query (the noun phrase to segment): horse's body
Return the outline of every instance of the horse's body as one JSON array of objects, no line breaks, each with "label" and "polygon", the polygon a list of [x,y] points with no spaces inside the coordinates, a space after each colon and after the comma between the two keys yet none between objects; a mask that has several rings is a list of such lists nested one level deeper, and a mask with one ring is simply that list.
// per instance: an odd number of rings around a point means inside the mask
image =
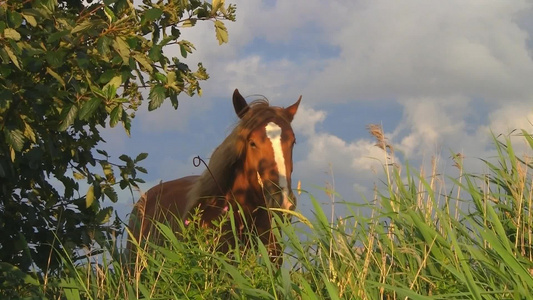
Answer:
[{"label": "horse's body", "polygon": [[[212,221],[225,216],[229,206],[233,207],[236,226],[240,232],[251,229],[269,249],[273,259],[277,259],[281,252],[277,243],[271,233],[272,219],[270,208],[294,209],[296,202],[291,190],[292,150],[295,140],[290,124],[297,111],[301,97],[296,103],[286,108],[272,107],[265,101],[254,101],[249,106],[236,89],[233,95],[233,104],[240,121],[231,133],[213,153],[207,170],[199,176],[190,176],[162,183],[148,190],[134,207],[130,221],[130,228],[136,240],[154,239],[157,235],[152,220],[169,224],[177,232],[182,227],[175,222],[188,222],[191,213],[197,209],[200,213],[202,226],[212,226]],[[227,244],[231,243],[232,234],[227,234],[225,238]],[[232,231],[229,223],[225,231]]]}]

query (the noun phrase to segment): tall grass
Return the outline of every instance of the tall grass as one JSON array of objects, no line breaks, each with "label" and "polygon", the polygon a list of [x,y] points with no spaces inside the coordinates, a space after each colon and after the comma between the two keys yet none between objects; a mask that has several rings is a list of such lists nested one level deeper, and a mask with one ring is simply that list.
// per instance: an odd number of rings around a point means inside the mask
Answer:
[{"label": "tall grass", "polygon": [[[379,128],[373,127],[374,132],[384,153],[385,184],[376,191],[374,199],[362,204],[334,202],[350,213],[334,220],[325,215],[318,200],[309,194],[315,216],[308,219],[297,212],[292,214],[292,224],[276,216],[274,232],[285,247],[284,264],[278,268],[270,262],[266,248],[257,238],[254,246],[237,245],[228,255],[217,252],[217,241],[221,234],[219,230],[183,230],[184,237],[178,240],[165,224],[156,224],[167,243],[163,246],[149,244],[137,246],[137,265],[126,269],[117,240],[104,245],[107,255],[88,259],[83,264],[65,261],[66,269],[45,284],[27,278],[23,285],[11,282],[0,295],[5,295],[22,286],[26,296],[45,296],[58,299],[330,299],[527,299],[533,290],[533,217],[533,166],[531,157],[516,154],[510,137],[493,138],[498,157],[484,161],[489,171],[485,174],[471,174],[463,170],[462,155],[453,155],[459,176],[439,175],[435,161],[428,175],[422,170],[415,170],[406,165],[401,168],[392,160],[393,148],[387,144]],[[521,135],[529,150],[533,150],[533,136],[522,130]]]}]

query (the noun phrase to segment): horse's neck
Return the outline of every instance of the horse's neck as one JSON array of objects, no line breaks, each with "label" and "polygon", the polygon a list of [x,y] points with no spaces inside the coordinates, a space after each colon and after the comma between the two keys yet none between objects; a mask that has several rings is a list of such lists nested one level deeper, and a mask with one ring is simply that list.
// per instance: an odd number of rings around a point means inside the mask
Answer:
[{"label": "horse's neck", "polygon": [[253,176],[246,176],[249,172],[245,170],[236,174],[232,187],[226,194],[226,201],[234,207],[234,209],[242,209],[242,212],[246,218],[255,223],[260,219],[263,225],[268,220],[268,212],[265,207],[265,202],[263,193],[257,182],[253,182],[254,178]]},{"label": "horse's neck", "polygon": [[240,169],[236,171],[235,178],[232,184],[231,183],[231,188],[227,191],[226,196],[228,203],[233,204],[237,204],[244,208],[248,207],[255,206],[260,202],[258,198],[258,193],[249,179],[247,175],[247,170]]},{"label": "horse's neck", "polygon": [[[262,227],[269,228],[270,222],[267,210],[263,207],[265,206],[262,192],[257,182],[254,182],[255,176],[246,176],[246,174],[255,173],[245,169],[240,166],[236,166],[234,170],[236,172],[229,178],[209,178],[210,188],[209,195],[202,195],[198,198],[194,199],[199,207],[203,212],[203,221],[209,223],[228,211],[230,205],[233,210],[236,222],[243,222],[242,217],[246,217],[246,222],[250,226],[252,221],[257,228],[258,221]],[[256,229],[263,231],[261,227]]]}]

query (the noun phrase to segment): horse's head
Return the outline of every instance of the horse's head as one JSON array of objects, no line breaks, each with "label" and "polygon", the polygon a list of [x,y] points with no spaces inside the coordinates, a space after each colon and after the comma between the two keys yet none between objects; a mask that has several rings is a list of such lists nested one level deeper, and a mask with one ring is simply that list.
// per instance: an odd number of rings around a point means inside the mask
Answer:
[{"label": "horse's head", "polygon": [[270,208],[295,209],[296,201],[291,188],[291,176],[293,168],[292,159],[292,153],[295,142],[295,136],[291,126],[292,121],[298,109],[301,97],[292,105],[286,108],[268,106],[265,102],[248,104],[236,88],[233,97],[233,103],[235,111],[241,120],[242,135],[239,142],[242,143],[243,163],[243,172],[252,188],[246,193],[256,193],[254,199],[264,199],[264,203],[258,204]]}]

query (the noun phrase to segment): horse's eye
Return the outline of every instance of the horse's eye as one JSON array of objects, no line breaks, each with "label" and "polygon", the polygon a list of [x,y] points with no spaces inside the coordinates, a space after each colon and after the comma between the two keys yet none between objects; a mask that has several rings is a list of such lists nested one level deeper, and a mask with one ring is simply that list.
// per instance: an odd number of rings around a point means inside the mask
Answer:
[{"label": "horse's eye", "polygon": [[256,143],[252,140],[250,140],[249,143],[250,147],[253,148],[257,148],[257,147]]}]

